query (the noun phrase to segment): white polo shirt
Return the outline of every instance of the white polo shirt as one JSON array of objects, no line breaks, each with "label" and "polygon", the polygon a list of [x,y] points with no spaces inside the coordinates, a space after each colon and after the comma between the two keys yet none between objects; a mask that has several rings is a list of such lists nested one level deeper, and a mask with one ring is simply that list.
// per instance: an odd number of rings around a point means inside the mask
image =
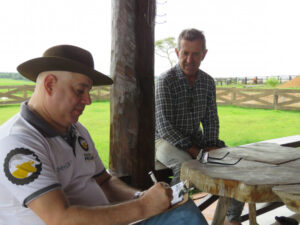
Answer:
[{"label": "white polo shirt", "polygon": [[0,128],[0,218],[0,224],[11,225],[35,225],[44,224],[38,216],[27,207],[28,203],[46,193],[55,189],[61,188],[65,194],[71,205],[77,204],[87,206],[105,205],[109,203],[104,193],[93,178],[104,172],[105,168],[96,150],[93,142],[87,130],[79,123],[74,124],[72,129],[74,136],[72,144],[70,144],[47,124],[44,120],[28,108],[27,103],[23,103],[20,112],[5,123]]}]

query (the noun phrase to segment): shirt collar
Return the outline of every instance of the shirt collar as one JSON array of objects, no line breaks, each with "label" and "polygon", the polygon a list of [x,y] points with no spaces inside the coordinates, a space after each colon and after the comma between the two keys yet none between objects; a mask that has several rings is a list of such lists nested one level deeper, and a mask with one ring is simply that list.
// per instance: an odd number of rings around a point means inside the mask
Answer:
[{"label": "shirt collar", "polygon": [[43,136],[48,137],[53,137],[61,135],[60,133],[53,128],[38,114],[31,109],[28,105],[28,101],[21,103],[21,110],[20,112],[22,117],[40,132]]},{"label": "shirt collar", "polygon": [[[180,67],[180,66],[179,62],[176,66],[175,64],[174,70],[175,69],[176,76],[180,79],[182,79],[187,80],[186,76],[183,72]],[[199,69],[198,68],[197,75],[195,82],[200,79],[201,75],[201,70]]]}]

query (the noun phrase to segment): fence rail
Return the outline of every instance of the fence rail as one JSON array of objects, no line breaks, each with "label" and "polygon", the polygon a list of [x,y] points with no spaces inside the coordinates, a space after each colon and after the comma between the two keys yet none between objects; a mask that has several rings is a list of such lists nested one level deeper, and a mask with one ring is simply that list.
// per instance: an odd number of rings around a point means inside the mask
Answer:
[{"label": "fence rail", "polygon": [[[248,107],[255,108],[277,109],[284,110],[300,110],[300,90],[274,89],[268,89],[226,88],[217,88],[216,95],[217,93],[217,105],[231,105]],[[20,103],[28,99],[32,94],[34,90],[34,85],[25,85],[23,86],[0,86],[0,105],[15,104]],[[99,100],[110,100],[110,86],[101,86],[99,87],[93,87],[90,93],[92,101]]]},{"label": "fence rail", "polygon": [[252,89],[230,88],[217,88],[217,105],[231,105],[247,107],[256,108],[274,109],[285,110],[300,110],[300,90],[275,89]]},{"label": "fence rail", "polygon": [[[34,90],[34,85],[25,85],[21,86],[0,86],[0,105],[15,104],[20,103],[30,98]],[[93,100],[109,100],[110,98],[110,86],[101,86],[97,87],[93,87],[90,93],[92,101]]]}]

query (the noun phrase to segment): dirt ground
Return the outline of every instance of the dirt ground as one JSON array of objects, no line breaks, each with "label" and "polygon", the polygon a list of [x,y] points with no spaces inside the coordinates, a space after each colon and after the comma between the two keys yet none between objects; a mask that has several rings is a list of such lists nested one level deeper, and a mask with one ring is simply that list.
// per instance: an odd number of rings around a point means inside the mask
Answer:
[{"label": "dirt ground", "polygon": [[278,88],[283,88],[296,87],[300,87],[300,75],[291,80],[283,84],[278,86]]}]

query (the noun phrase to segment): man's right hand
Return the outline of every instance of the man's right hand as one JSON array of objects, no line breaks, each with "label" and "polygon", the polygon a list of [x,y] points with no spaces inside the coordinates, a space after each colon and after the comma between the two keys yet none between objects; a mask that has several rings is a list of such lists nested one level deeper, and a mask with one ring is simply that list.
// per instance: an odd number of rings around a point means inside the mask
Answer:
[{"label": "man's right hand", "polygon": [[[196,159],[201,149],[198,148],[194,146],[193,146],[186,151],[191,155],[193,159]],[[204,151],[208,152],[219,148],[217,147],[207,147],[209,148],[205,148]]]},{"label": "man's right hand", "polygon": [[172,195],[172,190],[170,186],[166,183],[162,182],[158,182],[150,188],[144,192],[144,194],[138,199],[143,205],[144,210],[145,208],[144,214],[148,216],[147,217],[156,215],[163,212],[168,209],[171,205]]},{"label": "man's right hand", "polygon": [[200,149],[194,146],[192,146],[192,147],[187,150],[187,151],[191,156],[193,159],[196,159],[200,151]]}]

